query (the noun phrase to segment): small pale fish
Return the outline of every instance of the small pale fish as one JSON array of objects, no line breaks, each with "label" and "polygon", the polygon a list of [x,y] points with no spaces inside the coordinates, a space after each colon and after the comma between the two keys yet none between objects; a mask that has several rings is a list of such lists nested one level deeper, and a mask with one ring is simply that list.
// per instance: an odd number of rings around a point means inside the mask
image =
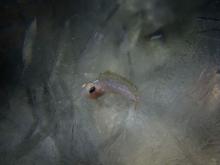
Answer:
[{"label": "small pale fish", "polygon": [[97,99],[107,93],[114,93],[119,94],[124,97],[127,98],[135,103],[135,108],[136,110],[136,106],[139,101],[138,91],[136,86],[124,77],[110,71],[106,71],[106,72],[100,74],[96,81],[86,83],[82,85],[83,90],[82,91],[82,95],[87,97],[91,99]]}]

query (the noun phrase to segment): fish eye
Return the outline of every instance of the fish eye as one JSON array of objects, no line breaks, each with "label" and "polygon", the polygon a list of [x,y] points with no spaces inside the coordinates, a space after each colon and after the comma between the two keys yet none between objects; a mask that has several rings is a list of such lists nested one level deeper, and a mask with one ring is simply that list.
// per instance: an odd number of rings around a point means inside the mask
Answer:
[{"label": "fish eye", "polygon": [[89,90],[89,93],[93,93],[96,89],[94,85],[93,88],[92,86]]}]

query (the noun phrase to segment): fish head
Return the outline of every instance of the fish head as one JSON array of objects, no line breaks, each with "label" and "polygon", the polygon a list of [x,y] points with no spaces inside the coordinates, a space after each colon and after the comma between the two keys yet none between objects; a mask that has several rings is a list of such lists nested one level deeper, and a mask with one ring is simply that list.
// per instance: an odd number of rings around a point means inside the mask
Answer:
[{"label": "fish head", "polygon": [[97,81],[86,83],[85,82],[82,86],[82,90],[81,95],[84,96],[85,96],[91,99],[96,99],[100,97],[104,94],[104,91],[102,87],[98,81],[96,80]]}]

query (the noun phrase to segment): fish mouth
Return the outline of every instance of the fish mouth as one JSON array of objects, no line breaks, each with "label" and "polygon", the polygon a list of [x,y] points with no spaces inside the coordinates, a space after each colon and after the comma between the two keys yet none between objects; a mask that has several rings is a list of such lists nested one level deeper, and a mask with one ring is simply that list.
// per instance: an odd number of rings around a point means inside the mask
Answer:
[{"label": "fish mouth", "polygon": [[82,84],[81,88],[84,88],[88,85],[85,83],[83,84]]},{"label": "fish mouth", "polygon": [[82,84],[81,89],[81,96],[89,96],[90,91],[93,86],[94,88],[94,84],[90,82],[88,83],[86,83]]}]

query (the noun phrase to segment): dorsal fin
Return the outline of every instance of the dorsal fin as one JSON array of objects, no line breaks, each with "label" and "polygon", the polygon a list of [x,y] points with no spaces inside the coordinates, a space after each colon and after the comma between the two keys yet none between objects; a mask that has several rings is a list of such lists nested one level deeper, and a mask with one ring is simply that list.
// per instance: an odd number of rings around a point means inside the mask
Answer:
[{"label": "dorsal fin", "polygon": [[123,84],[127,86],[131,91],[137,93],[137,87],[130,81],[126,78],[118,74],[108,70],[106,71],[102,73],[101,72],[98,78],[100,80],[113,80],[118,81],[118,82]]}]

